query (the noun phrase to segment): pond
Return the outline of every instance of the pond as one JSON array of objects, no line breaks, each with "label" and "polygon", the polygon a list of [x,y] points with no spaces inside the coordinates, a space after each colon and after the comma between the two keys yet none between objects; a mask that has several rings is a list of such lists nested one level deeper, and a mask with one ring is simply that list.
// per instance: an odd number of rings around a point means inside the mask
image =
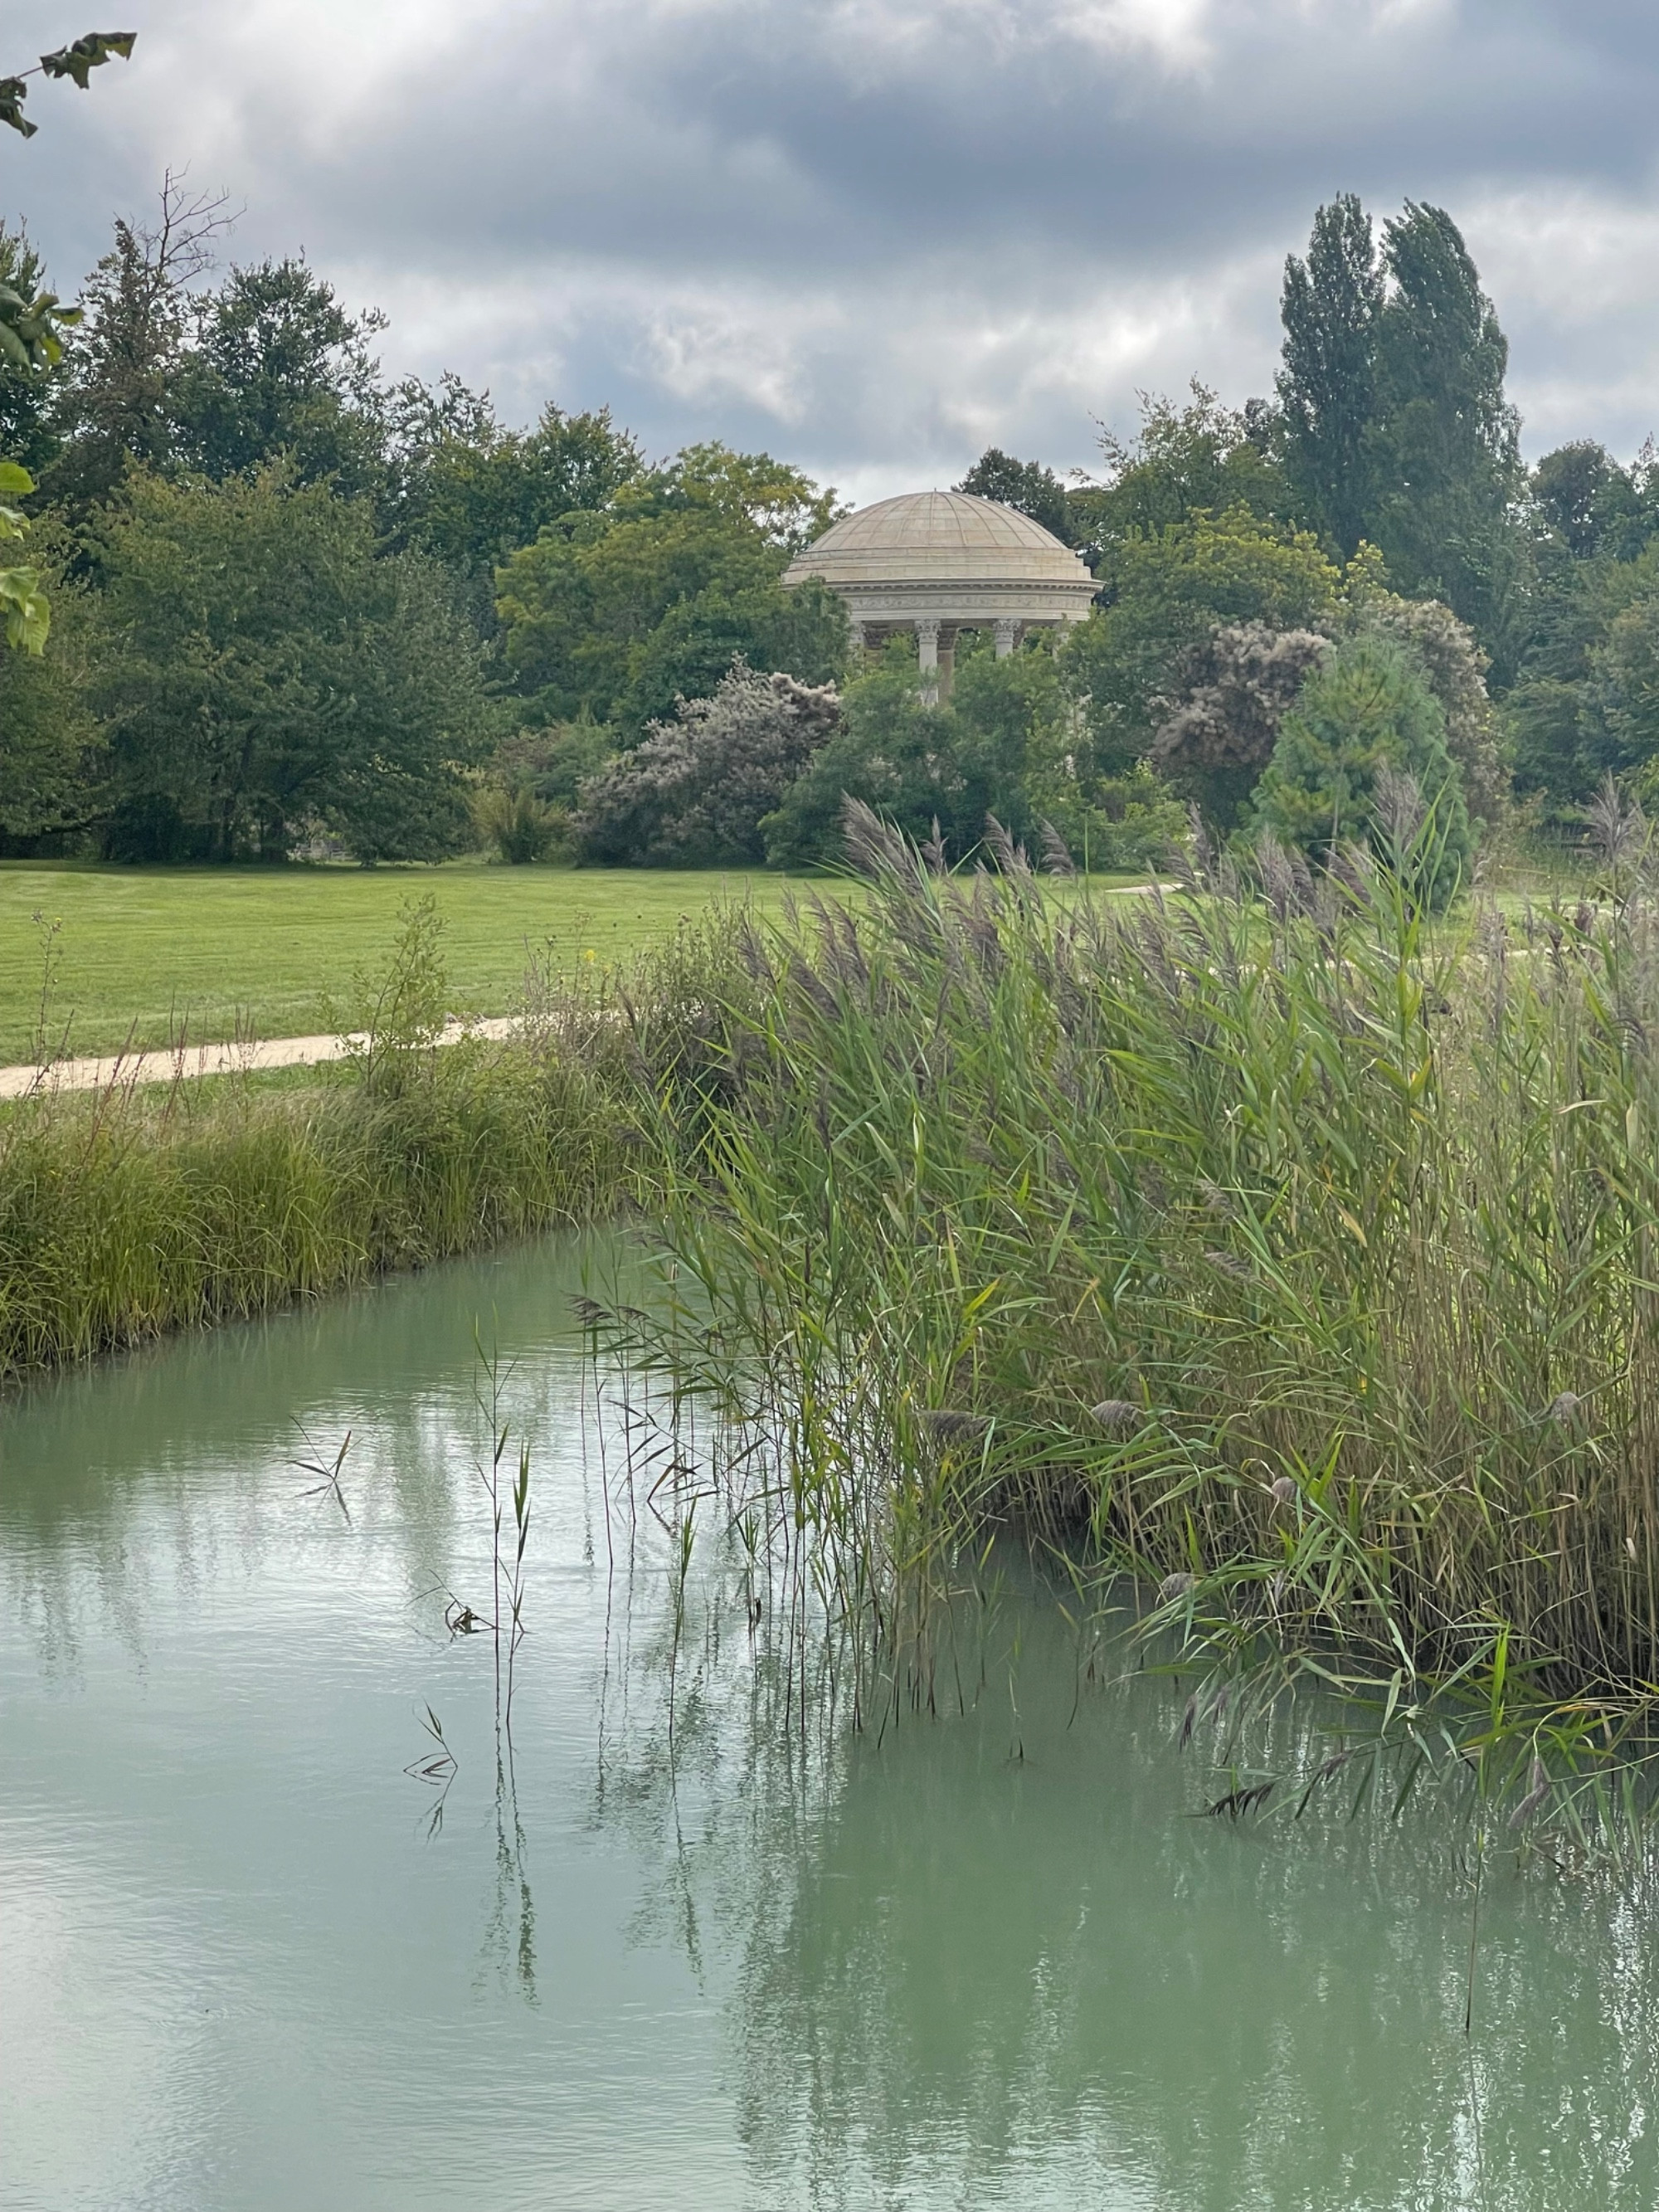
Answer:
[{"label": "pond", "polygon": [[[676,1640],[674,1547],[617,1473],[629,1378],[591,1373],[572,1305],[592,1255],[553,1241],[46,1382],[0,1408],[0,2204],[51,2212],[418,2212],[418,2208],[1008,2208],[1205,2212],[1650,2207],[1659,2196],[1659,1979],[1646,1900],[1492,1858],[1480,1901],[1473,2036],[1463,2036],[1473,1893],[1461,1841],[1443,1820],[1201,1819],[1207,1770],[1175,1741],[1179,1701],[1164,1683],[1079,1693],[1075,1644],[1052,1599],[1012,1580],[945,1709],[865,1732],[790,1725],[730,1577],[694,1558]],[[497,1759],[492,1639],[447,1632],[453,1601],[488,1611],[491,1569],[476,1328],[505,1367],[504,1418],[532,1447],[532,1505],[509,1763]],[[349,1431],[337,1494],[296,1462],[331,1465]]]}]

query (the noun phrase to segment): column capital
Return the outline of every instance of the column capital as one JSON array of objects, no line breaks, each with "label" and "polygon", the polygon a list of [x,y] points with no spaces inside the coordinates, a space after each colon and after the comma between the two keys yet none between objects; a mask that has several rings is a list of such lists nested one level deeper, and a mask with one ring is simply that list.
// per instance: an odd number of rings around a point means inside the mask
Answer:
[{"label": "column capital", "polygon": [[1020,626],[1016,620],[1007,617],[1001,617],[995,620],[993,625],[995,658],[1000,659],[1009,657],[1015,648]]}]

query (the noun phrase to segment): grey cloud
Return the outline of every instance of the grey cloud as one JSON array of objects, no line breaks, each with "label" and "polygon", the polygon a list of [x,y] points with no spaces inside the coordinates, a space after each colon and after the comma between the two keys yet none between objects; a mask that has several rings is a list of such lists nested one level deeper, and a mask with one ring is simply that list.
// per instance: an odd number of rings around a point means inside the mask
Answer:
[{"label": "grey cloud", "polygon": [[[1322,198],[1352,186],[1382,212],[1408,194],[1442,201],[1463,220],[1514,341],[1514,384],[1553,438],[1577,430],[1633,444],[1659,356],[1653,264],[1659,214],[1652,146],[1659,20],[1632,0],[1565,9],[1534,0],[667,0],[440,9],[434,0],[243,0],[239,9],[149,0],[131,72],[52,102],[40,140],[3,152],[60,275],[86,264],[112,206],[140,203],[168,160],[248,202],[238,253],[306,248],[353,294],[393,309],[387,356],[401,367],[457,366],[524,415],[550,393],[569,405],[608,401],[658,449],[713,434],[772,446],[862,489],[956,472],[989,437],[1066,465],[1091,458],[1091,410],[1125,421],[1137,386],[1179,387],[1194,370],[1236,399],[1269,384],[1276,345],[1277,269]],[[28,5],[14,15],[55,39],[58,9]],[[1596,271],[1594,289],[1561,281],[1576,260]]]}]

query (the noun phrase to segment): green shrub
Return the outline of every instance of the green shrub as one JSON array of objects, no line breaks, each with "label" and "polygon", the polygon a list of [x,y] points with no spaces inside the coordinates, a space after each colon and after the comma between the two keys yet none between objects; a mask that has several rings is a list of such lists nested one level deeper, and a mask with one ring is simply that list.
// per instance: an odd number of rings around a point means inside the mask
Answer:
[{"label": "green shrub", "polygon": [[546,804],[526,788],[510,792],[491,787],[480,794],[474,809],[480,830],[495,847],[501,859],[510,866],[523,866],[545,860],[567,842],[570,823],[566,811]]}]

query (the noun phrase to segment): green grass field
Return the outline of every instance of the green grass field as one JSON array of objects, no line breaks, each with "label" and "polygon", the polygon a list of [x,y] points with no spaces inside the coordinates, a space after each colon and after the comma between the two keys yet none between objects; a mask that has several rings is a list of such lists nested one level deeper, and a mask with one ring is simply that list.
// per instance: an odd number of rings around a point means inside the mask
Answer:
[{"label": "green grass field", "polygon": [[324,998],[347,1000],[356,969],[378,969],[391,948],[404,902],[430,890],[441,913],[453,1012],[490,1013],[510,1008],[532,953],[571,967],[587,953],[607,963],[672,935],[681,916],[701,915],[714,899],[751,896],[763,908],[781,899],[781,878],[658,871],[576,871],[459,863],[437,868],[126,869],[87,866],[0,863],[0,1065],[33,1058],[43,973],[43,929],[33,915],[60,922],[49,1024],[54,1038],[70,1021],[70,1049],[82,1054],[167,1043],[183,1024],[192,1039],[233,1036],[240,1020],[264,1038],[309,1033],[325,1027]]},{"label": "green grass field", "polygon": [[568,970],[589,955],[608,965],[672,937],[682,917],[698,917],[714,901],[750,899],[763,911],[782,902],[784,878],[700,872],[509,868],[471,860],[436,867],[346,867],[129,869],[78,863],[0,862],[0,1066],[34,1058],[47,927],[58,921],[47,1031],[55,1043],[69,1024],[69,1050],[83,1054],[168,1044],[179,1035],[205,1042],[236,1036],[240,1024],[262,1038],[310,1034],[326,1027],[325,998],[346,1008],[357,970],[379,971],[392,945],[404,902],[431,891],[442,917],[451,1012],[489,1014],[511,1010],[532,955]]}]

